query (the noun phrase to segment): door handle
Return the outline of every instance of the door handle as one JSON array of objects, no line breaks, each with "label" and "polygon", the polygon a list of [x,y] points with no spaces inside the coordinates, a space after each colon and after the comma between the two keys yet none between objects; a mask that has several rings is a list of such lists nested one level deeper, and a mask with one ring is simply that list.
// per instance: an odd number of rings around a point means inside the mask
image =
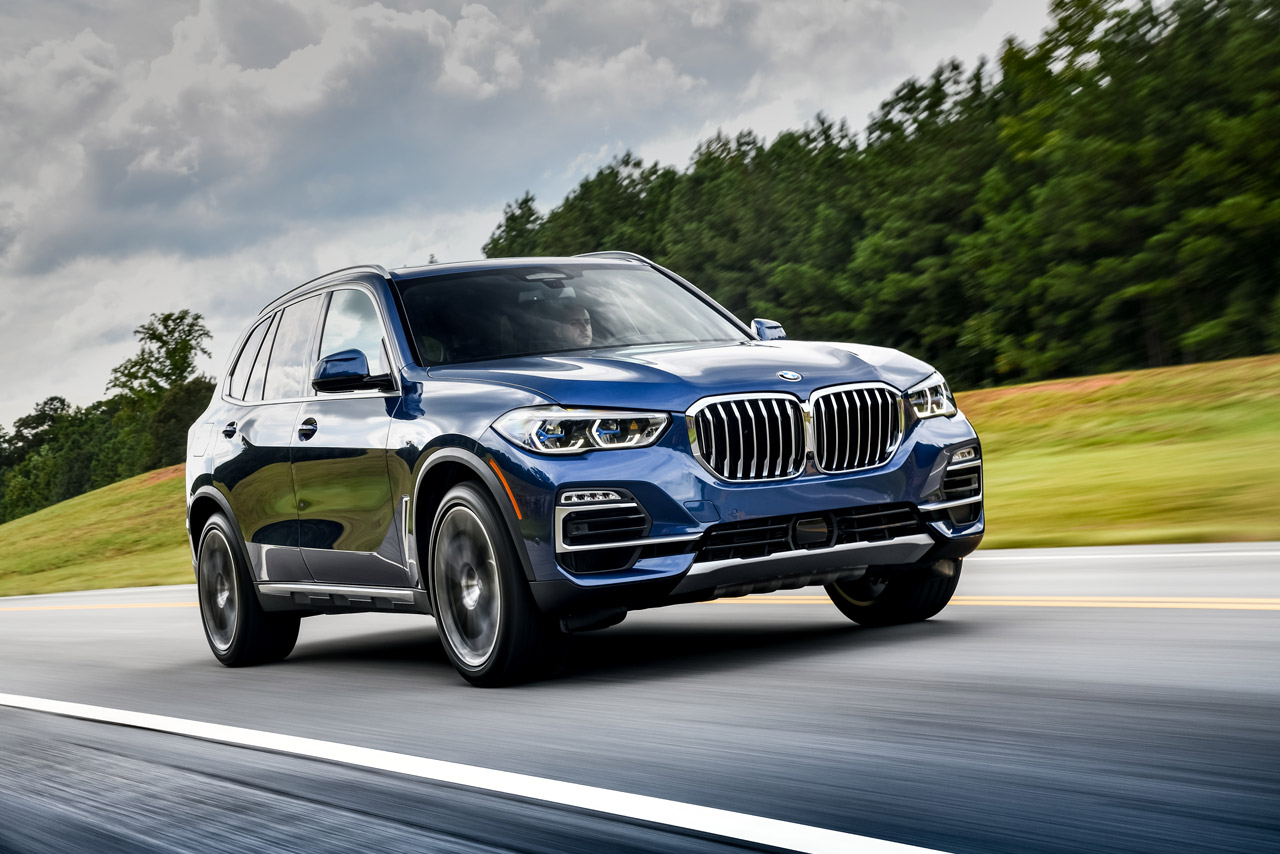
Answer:
[{"label": "door handle", "polygon": [[304,441],[309,439],[315,435],[318,429],[318,424],[314,418],[307,418],[301,424],[298,429],[298,437]]},{"label": "door handle", "polygon": [[233,438],[238,430],[237,422],[231,421],[224,426],[221,431],[224,436],[228,438]]}]

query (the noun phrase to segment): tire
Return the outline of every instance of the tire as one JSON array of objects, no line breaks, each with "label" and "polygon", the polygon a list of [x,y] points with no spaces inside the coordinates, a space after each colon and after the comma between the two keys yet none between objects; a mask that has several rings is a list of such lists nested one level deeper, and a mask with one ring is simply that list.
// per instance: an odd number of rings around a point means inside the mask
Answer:
[{"label": "tire", "polygon": [[870,567],[865,575],[858,579],[826,585],[825,589],[834,604],[846,617],[863,626],[872,627],[918,622],[932,618],[948,604],[957,587],[961,570],[961,560],[939,560],[933,565],[908,567]]},{"label": "tire", "polygon": [[494,687],[519,683],[548,675],[559,665],[565,639],[556,622],[546,617],[536,606],[513,545],[497,509],[487,492],[473,482],[463,482],[452,488],[443,499],[435,517],[430,540],[430,587],[433,610],[445,652],[464,679],[478,687]]},{"label": "tire", "polygon": [[292,652],[298,635],[300,615],[288,613],[271,613],[264,610],[257,597],[246,558],[233,528],[223,514],[213,514],[202,531],[196,572],[199,604],[206,638],[217,661],[229,667],[249,666],[283,660]]}]

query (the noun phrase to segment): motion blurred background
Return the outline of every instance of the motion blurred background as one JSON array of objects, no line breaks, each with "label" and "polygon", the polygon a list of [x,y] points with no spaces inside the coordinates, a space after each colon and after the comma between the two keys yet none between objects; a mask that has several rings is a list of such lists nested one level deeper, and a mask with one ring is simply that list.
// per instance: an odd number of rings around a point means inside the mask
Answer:
[{"label": "motion blurred background", "polygon": [[[679,271],[743,318],[773,317],[795,338],[856,341],[900,348],[936,364],[949,379],[986,443],[990,546],[1280,539],[1279,486],[1280,314],[1280,5],[1264,0],[1153,2],[980,0],[681,2],[365,4],[359,2],[6,3],[0,24],[0,355],[8,366],[0,406],[0,592],[4,594],[187,580],[179,468],[186,432],[238,332],[271,295],[330,269],[364,261],[392,266],[472,257],[631,249]],[[83,535],[67,543],[58,513],[74,514]]]}]

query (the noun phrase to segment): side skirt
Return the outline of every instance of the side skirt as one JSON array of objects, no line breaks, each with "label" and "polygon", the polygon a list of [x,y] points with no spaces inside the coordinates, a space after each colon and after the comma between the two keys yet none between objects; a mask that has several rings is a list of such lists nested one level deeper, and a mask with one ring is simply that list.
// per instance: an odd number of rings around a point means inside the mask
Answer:
[{"label": "side skirt", "polygon": [[427,592],[413,588],[383,587],[366,587],[330,584],[286,582],[256,583],[259,600],[266,611],[305,611],[315,613],[390,612],[432,614]]}]

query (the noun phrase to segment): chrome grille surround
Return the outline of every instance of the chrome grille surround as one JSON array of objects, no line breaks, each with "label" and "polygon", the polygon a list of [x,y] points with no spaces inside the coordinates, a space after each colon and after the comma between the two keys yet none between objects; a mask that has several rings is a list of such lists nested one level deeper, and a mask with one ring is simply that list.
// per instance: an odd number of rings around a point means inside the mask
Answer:
[{"label": "chrome grille surround", "polygon": [[711,473],[724,480],[753,482],[788,479],[798,476],[804,470],[808,445],[805,408],[794,395],[774,392],[761,392],[718,396],[701,400],[686,412],[689,438],[694,457]]},{"label": "chrome grille surround", "polygon": [[824,473],[845,473],[878,467],[891,460],[902,440],[905,424],[904,398],[898,390],[886,384],[873,382],[850,384],[819,389],[810,396],[812,446],[817,469]]},{"label": "chrome grille surround", "polygon": [[825,474],[845,473],[876,468],[888,462],[898,450],[905,432],[905,403],[900,390],[879,381],[831,386],[814,391],[807,401],[785,392],[759,392],[715,396],[699,400],[685,413],[690,445],[696,460],[713,475],[729,482],[760,482],[792,479],[803,473],[811,451],[818,471]]}]

